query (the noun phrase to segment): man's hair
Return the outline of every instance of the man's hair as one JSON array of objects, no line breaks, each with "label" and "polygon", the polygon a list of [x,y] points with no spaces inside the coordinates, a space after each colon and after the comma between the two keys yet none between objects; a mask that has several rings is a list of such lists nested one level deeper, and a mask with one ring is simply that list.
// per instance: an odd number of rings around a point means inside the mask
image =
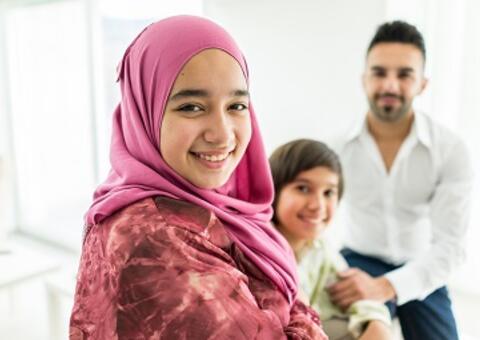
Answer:
[{"label": "man's hair", "polygon": [[269,159],[270,166],[274,183],[275,195],[273,204],[274,214],[272,220],[274,223],[278,223],[277,216],[277,205],[281,190],[288,184],[294,181],[301,172],[309,170],[319,166],[325,166],[333,172],[338,175],[339,180],[338,191],[339,200],[343,194],[344,182],[339,156],[325,144],[321,142],[309,139],[298,139],[285,144],[277,148],[272,154]]},{"label": "man's hair", "polygon": [[422,35],[416,27],[406,22],[396,20],[398,21],[387,22],[379,26],[373,38],[370,43],[367,51],[367,55],[372,49],[375,45],[382,43],[401,43],[414,45],[416,47],[420,50],[423,56],[424,62],[426,59],[426,54],[425,43]]}]

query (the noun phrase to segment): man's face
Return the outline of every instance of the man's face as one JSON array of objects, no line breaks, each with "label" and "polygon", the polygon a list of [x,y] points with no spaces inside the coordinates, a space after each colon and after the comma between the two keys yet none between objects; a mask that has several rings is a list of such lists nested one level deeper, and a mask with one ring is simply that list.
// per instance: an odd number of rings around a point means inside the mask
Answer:
[{"label": "man's face", "polygon": [[366,65],[366,69],[363,76],[363,84],[368,100],[371,114],[380,121],[387,122],[398,122],[412,112],[412,104],[415,97],[422,93],[427,83],[427,79],[423,76],[424,61],[421,51],[415,46],[411,44],[399,43],[380,43],[372,48],[367,56]]}]

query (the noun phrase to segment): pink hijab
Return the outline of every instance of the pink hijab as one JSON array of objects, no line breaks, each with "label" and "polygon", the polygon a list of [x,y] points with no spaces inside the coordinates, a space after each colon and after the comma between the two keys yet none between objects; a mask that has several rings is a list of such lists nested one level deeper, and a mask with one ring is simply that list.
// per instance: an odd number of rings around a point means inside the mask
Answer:
[{"label": "pink hijab", "polygon": [[163,113],[172,87],[177,75],[189,59],[203,50],[211,48],[221,49],[232,56],[239,63],[248,82],[248,71],[245,59],[230,35],[218,25],[204,18],[189,16],[177,16],[162,20],[147,27],[128,47],[119,66],[119,78],[122,95],[121,103],[114,112],[110,153],[111,169],[107,180],[98,187],[94,194],[94,201],[86,215],[86,225],[90,228],[118,210],[143,198],[160,195],[188,201],[213,211],[224,224],[231,238],[249,259],[255,263],[279,288],[291,303],[296,295],[297,285],[294,256],[287,243],[269,222],[272,214],[273,185],[265,151],[253,108],[249,107],[252,126],[252,136],[246,151],[237,168],[224,186],[214,191],[198,188],[178,175],[164,161],[159,151],[160,131]]}]

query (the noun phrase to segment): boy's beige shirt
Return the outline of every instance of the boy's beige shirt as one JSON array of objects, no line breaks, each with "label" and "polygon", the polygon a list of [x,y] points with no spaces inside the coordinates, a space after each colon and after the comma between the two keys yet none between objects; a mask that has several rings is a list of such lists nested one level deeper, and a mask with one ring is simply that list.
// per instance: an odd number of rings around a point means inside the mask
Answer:
[{"label": "boy's beige shirt", "polygon": [[352,304],[345,313],[338,307],[332,303],[326,290],[327,286],[336,281],[337,281],[337,273],[348,268],[348,265],[340,253],[335,251],[329,247],[327,242],[321,238],[315,240],[312,244],[297,255],[298,267],[301,288],[308,298],[310,304],[319,314],[322,321],[326,321],[334,317],[343,318],[348,321],[348,329],[354,337],[359,337],[363,331],[368,322],[374,320],[380,320],[390,327],[391,321],[389,312],[386,306],[379,302],[368,300],[362,300]]}]

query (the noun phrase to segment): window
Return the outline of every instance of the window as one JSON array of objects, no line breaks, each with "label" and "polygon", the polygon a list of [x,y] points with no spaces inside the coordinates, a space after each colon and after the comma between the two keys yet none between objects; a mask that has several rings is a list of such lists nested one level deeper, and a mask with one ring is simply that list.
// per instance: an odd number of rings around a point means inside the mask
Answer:
[{"label": "window", "polygon": [[6,69],[8,85],[0,87],[0,98],[8,98],[9,105],[2,106],[2,120],[9,126],[5,140],[0,140],[0,158],[10,160],[14,172],[9,173],[8,181],[13,184],[12,196],[15,207],[15,229],[75,249],[80,249],[83,217],[91,202],[94,189],[106,176],[109,169],[108,154],[109,150],[111,115],[119,99],[115,69],[130,41],[149,23],[174,14],[201,14],[202,0],[186,0],[166,2],[151,0],[103,0],[99,1],[77,0],[52,1],[18,1],[7,7],[1,8],[5,40],[1,40],[0,71]]},{"label": "window", "polygon": [[17,224],[21,230],[38,235],[44,234],[56,241],[67,241],[69,233],[79,241],[81,234],[81,213],[88,205],[95,180],[93,167],[94,147],[91,108],[92,103],[89,88],[89,63],[87,49],[85,6],[82,1],[70,1],[11,9],[6,16],[6,38],[7,61],[9,73],[10,113],[12,128],[11,132],[16,173]]}]

